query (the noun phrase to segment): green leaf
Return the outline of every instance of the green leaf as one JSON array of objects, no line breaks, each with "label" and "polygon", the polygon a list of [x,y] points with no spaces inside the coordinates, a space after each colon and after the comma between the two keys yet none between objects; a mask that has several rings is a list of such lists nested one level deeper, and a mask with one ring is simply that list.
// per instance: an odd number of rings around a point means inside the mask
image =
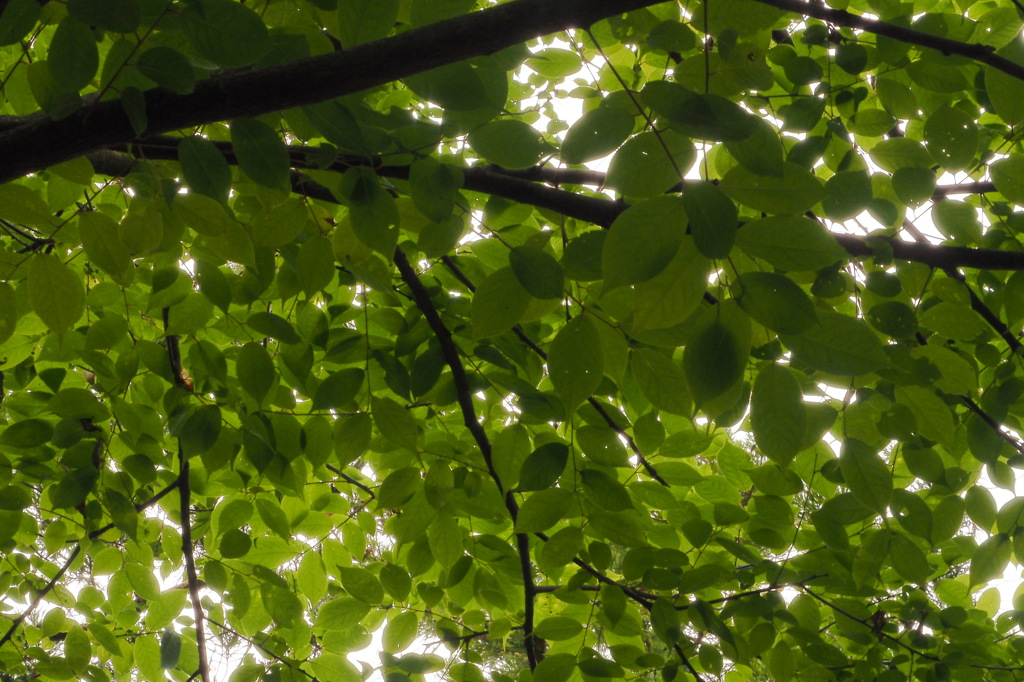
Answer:
[{"label": "green leaf", "polygon": [[844,481],[855,497],[863,504],[877,513],[884,514],[893,494],[893,478],[888,466],[874,450],[865,444],[855,439],[847,439],[843,444],[839,462]]},{"label": "green leaf", "polygon": [[84,673],[91,660],[92,654],[92,648],[91,639],[84,629],[76,624],[68,629],[64,642],[64,652],[65,658],[72,669],[79,673]]},{"label": "green leaf", "polygon": [[512,119],[497,119],[469,133],[468,141],[473,150],[489,162],[511,169],[526,168],[536,164],[539,160],[550,148],[544,141],[537,130],[525,122]]},{"label": "green leaf", "polygon": [[929,167],[933,162],[929,153],[919,141],[907,138],[892,138],[881,141],[870,150],[871,159],[882,169],[891,173],[905,167]]},{"label": "green leaf", "polygon": [[[524,459],[521,467],[517,489],[521,491],[531,491],[547,489],[554,485],[565,469],[568,458],[568,447],[562,443],[552,442],[540,446]],[[4,437],[0,434],[0,444]]]},{"label": "green leaf", "polygon": [[400,0],[347,0],[338,3],[338,38],[346,49],[382,38],[391,33],[398,18]]},{"label": "green leaf", "polygon": [[609,475],[597,469],[586,469],[580,473],[585,492],[595,504],[609,511],[620,511],[634,508],[633,503],[625,487]]},{"label": "green leaf", "polygon": [[899,574],[912,583],[923,584],[932,572],[924,552],[909,538],[900,533],[893,533],[890,542],[890,560],[893,566]]},{"label": "green leaf", "polygon": [[915,418],[917,433],[946,447],[952,447],[955,434],[954,418],[950,407],[931,389],[918,386],[897,386],[895,391],[896,401],[907,406]]},{"label": "green leaf", "polygon": [[779,131],[763,120],[759,119],[755,122],[751,135],[739,140],[725,140],[724,146],[731,156],[743,167],[755,174],[778,177],[782,177],[784,165],[784,155]]},{"label": "green leaf", "polygon": [[606,156],[620,146],[633,131],[635,115],[623,107],[609,105],[590,110],[574,122],[566,133],[561,148],[560,156],[566,164],[580,164]]},{"label": "green leaf", "polygon": [[162,633],[160,643],[160,667],[164,669],[172,669],[177,666],[181,653],[182,643],[181,636],[175,632],[169,630]]},{"label": "green leaf", "polygon": [[933,57],[929,55],[909,64],[906,68],[906,73],[915,84],[931,92],[948,95],[957,93],[971,86],[962,69],[948,63],[941,57]]},{"label": "green leaf", "polygon": [[[196,80],[192,67],[185,55],[174,49],[163,46],[157,46],[147,50],[140,55],[137,62],[137,66],[140,72],[159,86],[166,88],[177,94],[183,95],[191,93],[194,89]],[[202,139],[194,137],[186,139]]]},{"label": "green leaf", "polygon": [[262,335],[290,344],[297,343],[301,341],[291,324],[283,318],[273,313],[259,311],[250,315],[246,322],[249,327]]},{"label": "green leaf", "polygon": [[427,534],[430,550],[435,559],[442,567],[449,568],[460,558],[464,555],[461,531],[457,520],[449,514],[439,513],[433,520]]},{"label": "green leaf", "polygon": [[306,240],[300,247],[296,258],[297,272],[299,283],[307,297],[312,297],[326,288],[334,278],[336,273],[334,257],[331,243],[327,237],[317,235]]},{"label": "green leaf", "polygon": [[200,260],[196,264],[196,279],[200,292],[219,308],[226,312],[231,304],[231,291],[228,279],[220,269],[208,262]]},{"label": "green leaf", "polygon": [[761,369],[752,389],[750,419],[755,441],[762,452],[770,459],[784,466],[788,464],[803,447],[805,435],[808,427],[808,417],[804,402],[803,393],[796,379],[788,368],[774,364]]},{"label": "green leaf", "polygon": [[964,499],[964,509],[971,520],[981,529],[987,532],[991,531],[997,520],[997,507],[995,499],[990,490],[981,486],[975,485],[968,489]]},{"label": "green leaf", "polygon": [[41,419],[28,419],[15,422],[7,427],[0,435],[0,445],[21,448],[29,448],[41,445],[49,441],[53,435],[54,431],[52,424]]},{"label": "green leaf", "polygon": [[601,426],[587,425],[576,430],[576,435],[580,447],[589,460],[601,465],[615,467],[624,467],[629,465],[625,449],[616,431]]},{"label": "green leaf", "polygon": [[897,339],[907,339],[915,335],[919,328],[914,310],[906,304],[900,301],[887,301],[871,307],[866,316],[871,325],[877,329]]},{"label": "green leaf", "polygon": [[558,79],[575,74],[582,68],[582,63],[580,58],[576,53],[569,50],[558,48],[549,48],[533,53],[533,56],[526,60],[526,65],[539,74],[550,79]]},{"label": "green leaf", "polygon": [[795,164],[788,162],[783,165],[781,177],[758,175],[741,166],[736,166],[729,171],[722,180],[719,187],[724,193],[741,204],[759,211],[776,214],[797,214],[808,210],[823,199],[825,195],[824,187],[821,181],[809,171]]},{"label": "green leaf", "polygon": [[818,320],[811,301],[801,288],[790,279],[779,274],[764,272],[749,272],[740,276],[734,287],[739,293],[736,300],[739,304],[752,318],[766,327],[781,334],[798,334],[815,326]]},{"label": "green leaf", "polygon": [[[287,150],[278,133],[260,120],[240,118],[233,121],[231,125],[231,144],[241,170],[256,183],[274,189],[284,189],[288,187],[290,162]],[[242,8],[249,13],[253,11],[230,0],[216,0],[217,5],[225,3]]]},{"label": "green leaf", "polygon": [[415,452],[418,445],[418,431],[416,422],[410,411],[388,398],[379,398],[375,396],[371,398],[371,409],[374,421],[379,431],[386,439],[399,446]]},{"label": "green leaf", "polygon": [[874,371],[887,365],[888,361],[883,345],[877,336],[862,320],[831,312],[818,312],[818,325],[798,335],[780,335],[782,342],[795,353],[797,360],[814,368],[831,374],[856,376]]},{"label": "green leaf", "polygon": [[47,327],[62,337],[83,314],[85,307],[85,290],[81,277],[77,275],[54,254],[37,254],[31,257],[28,272],[29,297],[33,310]]},{"label": "green leaf", "polygon": [[60,21],[50,43],[48,62],[53,80],[60,89],[70,92],[77,92],[91,82],[99,65],[99,54],[95,37],[88,25],[70,15]]},{"label": "green leaf", "polygon": [[292,591],[273,584],[264,583],[260,587],[260,594],[262,603],[267,612],[278,626],[284,628],[292,628],[298,625],[302,619],[303,607],[302,603]]},{"label": "green leaf", "polygon": [[436,103],[444,109],[461,112],[479,110],[487,111],[490,116],[496,115],[504,105],[508,97],[507,74],[503,71],[476,68],[465,62],[459,62],[427,71],[404,79],[404,83],[414,92],[425,100]]},{"label": "green leaf", "polygon": [[559,299],[563,297],[564,274],[561,266],[554,257],[540,249],[528,246],[517,246],[510,251],[509,258],[510,266],[523,288],[533,296],[540,299]]},{"label": "green leaf", "polygon": [[997,190],[1010,201],[1019,205],[1024,205],[1024,156],[1009,156],[991,164],[989,170],[993,182]]},{"label": "green leaf", "polygon": [[258,404],[262,404],[275,382],[276,372],[273,362],[266,350],[260,343],[247,343],[240,349],[236,360],[237,376],[243,388]]},{"label": "green leaf", "polygon": [[352,228],[360,242],[373,249],[388,259],[392,258],[398,238],[399,213],[393,197],[381,187],[378,177],[369,168],[357,167],[349,169],[344,175],[340,187],[341,195],[346,198],[349,206]]},{"label": "green leaf", "polygon": [[272,531],[280,537],[286,540],[290,539],[291,535],[291,525],[285,512],[277,501],[266,496],[261,496],[256,498],[255,503],[256,510],[260,518],[267,526]]},{"label": "green leaf", "polygon": [[332,409],[342,407],[356,396],[364,383],[365,374],[363,370],[355,368],[347,368],[331,374],[319,385],[314,396],[312,410]]},{"label": "green leaf", "polygon": [[438,223],[446,221],[451,215],[456,203],[457,191],[462,184],[462,174],[458,169],[447,164],[442,164],[430,156],[413,162],[410,168],[410,190],[414,203],[421,213],[431,220]]},{"label": "green leaf", "polygon": [[[1019,79],[991,66],[986,66],[984,70],[984,81],[986,94],[993,107],[996,114],[1006,123],[1012,126],[1024,121],[1024,83]],[[1024,41],[1018,38],[1012,41],[996,53],[1018,63],[1024,62]]]},{"label": "green leaf", "polygon": [[825,195],[821,202],[825,213],[831,220],[842,221],[853,218],[869,207],[872,197],[871,179],[865,171],[845,171],[837,173],[828,180],[825,185]]},{"label": "green leaf", "polygon": [[0,18],[0,45],[14,45],[24,38],[35,25],[41,14],[42,8],[36,0],[10,0],[4,6]]},{"label": "green leaf", "polygon": [[379,575],[379,578],[386,592],[399,601],[404,601],[408,596],[411,590],[412,582],[408,572],[403,568],[395,564],[388,563],[383,566]]},{"label": "green leaf", "polygon": [[209,237],[222,237],[229,233],[231,226],[231,219],[223,205],[217,201],[206,196],[191,193],[186,195],[176,196],[174,202],[174,211],[181,221],[201,235]]},{"label": "green leaf", "polygon": [[983,584],[1002,576],[1009,562],[1012,551],[1012,544],[1008,536],[1002,532],[991,536],[980,545],[973,553],[970,563],[970,582],[971,586]]},{"label": "green leaf", "polygon": [[974,119],[959,108],[944,106],[935,111],[927,120],[924,127],[924,141],[927,149],[934,160],[947,170],[953,171],[965,169],[972,163],[978,150],[979,140],[979,131]]},{"label": "green leaf", "polygon": [[723,258],[727,257],[735,241],[738,217],[737,209],[733,202],[714,185],[708,182],[696,182],[687,184],[683,193],[683,201],[689,221],[689,225],[695,245],[700,253],[708,258]]},{"label": "green leaf", "polygon": [[651,131],[641,133],[630,139],[614,154],[608,169],[605,184],[626,196],[642,198],[657,197],[679,183],[696,158],[696,152],[691,141],[670,131],[658,133]]},{"label": "green leaf", "polygon": [[272,43],[269,31],[260,16],[249,6],[230,0],[203,0],[202,3],[187,4],[182,11],[181,30],[190,44],[204,57],[221,67],[234,68],[250,65],[258,60],[271,49]]},{"label": "green leaf", "polygon": [[569,510],[574,500],[574,496],[570,491],[559,488],[551,488],[532,493],[528,496],[521,506],[515,526],[515,533],[528,533],[543,532],[562,519]]},{"label": "green leaf", "polygon": [[684,350],[683,367],[688,385],[695,404],[699,407],[728,391],[742,379],[748,361],[750,332],[749,319],[745,314],[731,311],[727,314],[717,311],[710,311]]},{"label": "green leaf", "polygon": [[604,374],[604,361],[600,338],[594,324],[588,315],[578,315],[563,327],[552,342],[548,355],[548,368],[551,381],[562,400],[568,415],[578,407],[580,403],[593,394],[601,382]]},{"label": "green leaf", "polygon": [[414,642],[418,632],[420,622],[418,614],[413,611],[405,611],[392,618],[384,628],[382,643],[385,651],[389,653],[397,653],[406,649]]},{"label": "green leaf", "polygon": [[552,535],[542,549],[539,561],[540,565],[547,570],[561,567],[570,564],[583,547],[584,541],[582,531],[574,527],[566,527]]},{"label": "green leaf", "polygon": [[384,591],[377,577],[365,568],[357,567],[340,567],[339,572],[343,588],[352,596],[361,601],[371,604],[377,604],[382,602],[384,598]]},{"label": "green leaf", "polygon": [[478,340],[506,332],[520,321],[528,308],[531,299],[530,294],[519,284],[519,279],[509,266],[498,270],[490,275],[479,284],[472,300],[471,316],[473,324],[473,339]]},{"label": "green leaf", "polygon": [[671,602],[663,598],[655,600],[650,610],[651,618],[651,625],[654,632],[663,642],[670,646],[677,644],[682,637],[681,625],[679,615]]},{"label": "green leaf", "polygon": [[753,133],[756,125],[755,117],[730,100],[714,93],[696,93],[680,84],[664,80],[655,80],[645,86],[641,94],[643,101],[658,114],[665,117],[679,133],[692,138],[711,141],[742,140]]},{"label": "green leaf", "polygon": [[184,422],[178,437],[183,453],[189,457],[205,452],[213,446],[219,437],[222,423],[221,413],[218,405],[207,405],[195,409]]},{"label": "green leaf", "polygon": [[634,351],[631,357],[630,365],[632,374],[643,395],[659,410],[683,416],[691,416],[693,410],[692,399],[687,387],[686,375],[681,367],[664,354],[650,349],[639,348]]},{"label": "green leaf", "polygon": [[[231,184],[231,173],[230,166],[216,145],[204,138],[197,136],[190,136],[179,142],[178,155],[186,181],[192,191],[205,195],[223,203],[227,201]],[[159,55],[162,63],[168,60],[166,56]],[[155,51],[161,48],[155,48],[144,54]]]},{"label": "green leaf", "polygon": [[10,221],[28,225],[45,227],[52,223],[50,212],[45,201],[39,193],[24,185],[15,183],[8,183],[0,186],[0,216]]},{"label": "green leaf", "polygon": [[683,201],[677,197],[663,196],[647,200],[629,207],[615,219],[608,232],[602,252],[602,269],[607,290],[652,279],[670,263],[682,240],[683,227],[688,223]]},{"label": "green leaf", "polygon": [[111,275],[113,279],[119,283],[126,284],[130,283],[133,274],[131,270],[132,258],[128,250],[118,237],[118,223],[108,216],[96,211],[79,214],[78,224],[80,237],[90,261]]},{"label": "green leaf", "polygon": [[359,413],[346,417],[340,417],[335,420],[334,433],[333,439],[335,452],[340,462],[344,465],[351,463],[363,454],[368,447],[372,436],[373,419],[367,413]]},{"label": "green leaf", "polygon": [[85,24],[95,26],[102,29],[120,33],[131,33],[137,29],[141,20],[141,8],[139,0],[68,0],[67,9],[69,14]]},{"label": "green leaf", "polygon": [[673,258],[664,269],[652,278],[634,286],[634,310],[631,328],[635,331],[672,327],[686,320],[699,306],[707,289],[710,262],[698,252],[693,238],[685,235]]},{"label": "green leaf", "polygon": [[217,548],[221,559],[239,559],[248,555],[253,548],[253,544],[252,539],[248,532],[237,529],[230,529],[221,536]]},{"label": "green leaf", "polygon": [[534,635],[545,640],[558,641],[571,639],[582,632],[582,625],[576,619],[564,616],[551,616],[539,622],[534,629]]},{"label": "green leaf", "polygon": [[370,605],[354,598],[340,597],[325,602],[319,609],[314,624],[314,628],[323,631],[341,632],[359,624],[362,619],[371,609]]},{"label": "green leaf", "polygon": [[11,511],[19,511],[27,508],[32,505],[33,501],[32,495],[27,488],[16,486],[6,486],[0,490],[0,509]]}]

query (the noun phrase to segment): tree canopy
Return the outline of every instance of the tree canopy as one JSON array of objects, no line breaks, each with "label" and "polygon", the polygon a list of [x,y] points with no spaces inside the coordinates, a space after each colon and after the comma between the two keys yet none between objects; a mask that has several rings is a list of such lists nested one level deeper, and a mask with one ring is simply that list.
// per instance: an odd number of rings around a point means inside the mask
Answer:
[{"label": "tree canopy", "polygon": [[[458,682],[598,682],[602,680],[1024,680],[1024,589],[1004,599],[992,583],[1024,562],[1024,497],[1014,496],[1023,461],[1024,211],[1024,8],[1015,0],[688,0],[682,3],[641,0],[0,0],[0,559],[0,680],[204,680],[229,663],[232,679],[416,682],[434,674]],[[377,638],[383,650],[377,666],[348,659]]]}]

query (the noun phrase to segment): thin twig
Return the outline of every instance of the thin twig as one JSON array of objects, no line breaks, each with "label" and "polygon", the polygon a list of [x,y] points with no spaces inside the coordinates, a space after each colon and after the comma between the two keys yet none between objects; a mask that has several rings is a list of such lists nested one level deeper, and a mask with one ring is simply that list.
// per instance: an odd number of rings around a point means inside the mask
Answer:
[{"label": "thin twig", "polygon": [[[51,592],[67,571],[81,551],[81,545],[77,543],[68,557],[54,576],[38,593],[31,603],[20,615],[16,617],[0,640],[0,647],[9,642],[18,628],[34,611],[45,597]],[[177,479],[145,502],[135,505],[136,511],[141,511],[153,505],[179,485]],[[115,528],[115,524],[110,523],[87,534],[89,539],[94,539]]]},{"label": "thin twig", "polygon": [[181,508],[182,548],[184,557],[189,593],[193,608],[198,654],[198,673],[204,682],[210,682],[210,676],[207,652],[204,619],[205,615],[201,602],[199,590],[199,582],[195,566],[194,549],[191,533],[191,520],[190,516],[191,496],[189,477],[189,460],[179,442],[178,450],[180,466],[178,490]]},{"label": "thin twig", "polygon": [[9,641],[10,641],[14,633],[28,617],[38,606],[48,593],[49,594],[64,575],[81,551],[81,545],[77,544],[59,570],[39,592],[29,605],[19,616],[14,619],[6,632],[0,639],[0,648]]}]

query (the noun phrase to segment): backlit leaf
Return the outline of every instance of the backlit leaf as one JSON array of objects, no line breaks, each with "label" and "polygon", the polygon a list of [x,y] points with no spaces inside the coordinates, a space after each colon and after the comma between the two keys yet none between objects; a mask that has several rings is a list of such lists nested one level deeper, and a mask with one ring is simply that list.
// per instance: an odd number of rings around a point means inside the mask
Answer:
[{"label": "backlit leaf", "polygon": [[803,447],[805,433],[808,427],[808,418],[804,403],[803,393],[791,370],[781,365],[773,365],[761,369],[752,389],[750,419],[755,441],[762,452],[770,459],[783,465],[788,464]]},{"label": "backlit leaf", "polygon": [[603,354],[600,339],[597,331],[589,316],[580,315],[565,325],[552,342],[548,357],[549,374],[556,390],[562,399],[568,413],[574,411],[578,405],[595,391],[603,378]]},{"label": "backlit leaf", "polygon": [[602,269],[607,289],[648,280],[660,273],[672,259],[682,240],[683,227],[687,219],[682,200],[676,197],[664,196],[644,201],[627,209],[614,221],[607,235],[602,252]]},{"label": "backlit leaf", "polygon": [[810,209],[825,197],[824,186],[818,178],[803,168],[788,162],[783,165],[781,177],[758,175],[740,166],[735,167],[726,174],[719,186],[724,193],[741,204],[759,211],[775,214],[797,214]]},{"label": "backlit leaf", "polygon": [[61,336],[82,316],[85,306],[85,291],[81,278],[53,254],[37,254],[32,257],[29,266],[28,276],[29,296],[33,309],[46,326]]}]

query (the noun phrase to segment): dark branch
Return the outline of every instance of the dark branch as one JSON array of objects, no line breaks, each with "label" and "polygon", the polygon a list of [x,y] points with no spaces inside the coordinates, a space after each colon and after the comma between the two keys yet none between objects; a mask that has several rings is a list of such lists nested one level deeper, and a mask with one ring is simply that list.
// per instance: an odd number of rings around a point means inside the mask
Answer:
[{"label": "dark branch", "polygon": [[180,468],[178,489],[180,503],[182,547],[184,557],[189,594],[193,609],[198,653],[198,668],[197,673],[204,682],[210,682],[210,675],[207,652],[204,620],[205,616],[201,602],[199,590],[199,582],[195,566],[194,549],[191,533],[191,494],[189,478],[190,472],[189,461],[179,442],[179,456]]},{"label": "dark branch", "polygon": [[[378,41],[269,68],[217,76],[199,82],[192,94],[178,95],[159,88],[144,93],[148,134],[157,134],[242,117],[251,117],[333,99],[404,78],[441,66],[492,53],[540,36],[574,28],[586,27],[602,19],[656,3],[660,0],[516,0]],[[0,183],[104,147],[126,144],[137,137],[119,99],[90,105],[59,121],[45,119],[28,123],[0,133]]]},{"label": "dark branch", "polygon": [[[38,593],[31,603],[19,616],[14,619],[8,629],[0,639],[0,647],[9,642],[17,630],[61,580],[81,551],[81,544],[77,544],[55,575]],[[135,505],[136,511],[141,511],[155,504],[166,495],[178,487],[179,480],[175,479],[172,483],[162,489],[147,501]],[[94,539],[115,528],[115,524],[110,523],[89,533],[87,538]]]},{"label": "dark branch", "polygon": [[[512,490],[506,490],[494,465],[490,441],[476,414],[472,399],[473,393],[456,345],[450,333],[434,306],[429,294],[402,250],[396,249],[394,261],[404,282],[409,288],[415,302],[439,342],[446,362],[451,370],[460,408],[464,422],[477,444],[492,479],[502,494],[513,523],[517,521],[519,509]],[[516,533],[516,539],[525,593],[523,630],[525,647],[531,670],[535,668],[540,660],[533,631],[534,607],[536,588],[531,565],[528,534]]]},{"label": "dark branch", "polygon": [[21,625],[61,580],[71,565],[78,556],[81,551],[81,546],[79,543],[71,552],[69,556],[57,572],[40,591],[24,611],[14,619],[8,629],[0,639],[0,649],[5,644],[10,641],[13,635]]},{"label": "dark branch", "polygon": [[930,48],[938,51],[945,55],[959,55],[987,65],[1024,81],[1024,66],[996,54],[993,46],[959,41],[946,38],[886,22],[852,14],[844,10],[831,9],[822,4],[813,4],[797,0],[755,0],[761,3],[837,25],[860,30],[924,48]]},{"label": "dark branch", "polygon": [[[484,166],[463,168],[464,189],[498,196],[545,209],[603,227],[609,227],[627,206],[623,202],[597,196],[580,195],[570,191],[542,185],[516,176],[524,173]],[[1024,252],[907,242],[893,237],[870,237],[888,242],[896,259],[922,263],[928,266],[945,270],[963,268],[1016,271],[1024,269]],[[105,150],[88,156],[97,173],[121,177],[131,170],[124,155]],[[293,188],[299,193],[315,199],[338,203],[330,190],[299,174],[293,174]],[[870,256],[875,253],[868,238],[854,235],[834,234],[837,241],[853,256]],[[383,166],[375,169],[380,175],[394,179],[408,179],[408,166]],[[150,158],[177,159],[176,149],[147,147]],[[299,154],[293,160],[298,165],[305,166],[303,155]],[[347,163],[339,162],[338,171],[348,167]]]}]

